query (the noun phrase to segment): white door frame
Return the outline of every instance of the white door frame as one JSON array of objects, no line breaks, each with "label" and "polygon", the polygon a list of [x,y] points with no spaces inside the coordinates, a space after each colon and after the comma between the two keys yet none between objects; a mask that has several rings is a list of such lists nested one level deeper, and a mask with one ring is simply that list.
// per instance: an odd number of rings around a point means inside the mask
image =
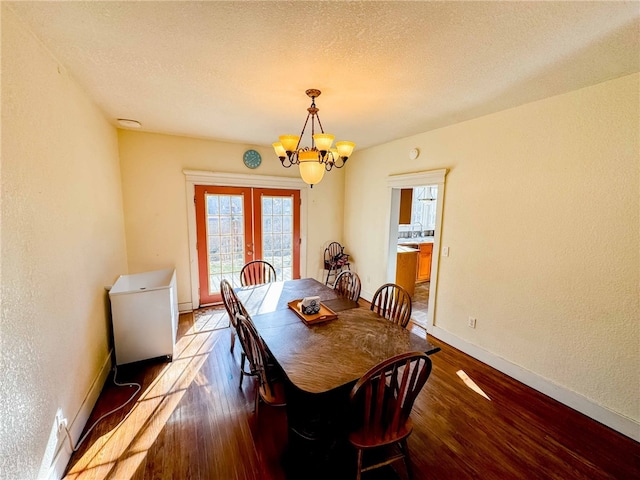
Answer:
[{"label": "white door frame", "polygon": [[267,176],[259,175],[233,174],[209,171],[183,170],[185,176],[186,188],[189,256],[189,263],[191,283],[191,304],[194,309],[199,307],[199,283],[196,226],[195,195],[195,185],[207,185],[241,187],[287,189],[300,190],[300,235],[301,239],[300,252],[300,278],[306,278],[307,218],[307,204],[308,190],[301,178]]},{"label": "white door frame", "polygon": [[437,186],[438,190],[436,205],[436,220],[434,232],[434,241],[432,257],[431,277],[429,291],[426,332],[431,333],[435,323],[435,306],[440,250],[440,243],[443,207],[445,192],[445,179],[448,169],[437,170],[425,171],[407,174],[391,175],[387,177],[387,185],[390,189],[391,205],[388,243],[387,274],[387,281],[395,283],[400,196],[400,189],[405,188],[414,188],[424,186]]}]

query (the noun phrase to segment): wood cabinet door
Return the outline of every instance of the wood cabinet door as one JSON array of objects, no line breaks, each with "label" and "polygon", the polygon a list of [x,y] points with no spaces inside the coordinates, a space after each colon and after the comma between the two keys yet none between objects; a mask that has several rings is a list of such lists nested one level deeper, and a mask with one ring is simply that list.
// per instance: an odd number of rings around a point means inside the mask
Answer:
[{"label": "wood cabinet door", "polygon": [[418,264],[417,281],[430,281],[431,266],[432,260],[432,254],[433,244],[429,243],[420,244],[420,248]]},{"label": "wood cabinet door", "polygon": [[412,222],[411,216],[412,212],[412,203],[413,189],[401,189],[400,207],[399,220],[399,224],[411,224]]}]

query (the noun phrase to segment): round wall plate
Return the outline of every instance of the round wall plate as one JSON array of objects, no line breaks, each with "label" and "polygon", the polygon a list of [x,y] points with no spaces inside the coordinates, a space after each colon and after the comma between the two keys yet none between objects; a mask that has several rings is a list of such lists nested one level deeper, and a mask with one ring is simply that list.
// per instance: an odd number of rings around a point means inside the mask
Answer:
[{"label": "round wall plate", "polygon": [[243,156],[243,161],[246,167],[253,169],[257,168],[261,163],[261,155],[255,150],[247,150]]},{"label": "round wall plate", "polygon": [[419,154],[420,153],[418,148],[412,148],[409,152],[409,158],[412,160],[414,160],[418,158]]}]

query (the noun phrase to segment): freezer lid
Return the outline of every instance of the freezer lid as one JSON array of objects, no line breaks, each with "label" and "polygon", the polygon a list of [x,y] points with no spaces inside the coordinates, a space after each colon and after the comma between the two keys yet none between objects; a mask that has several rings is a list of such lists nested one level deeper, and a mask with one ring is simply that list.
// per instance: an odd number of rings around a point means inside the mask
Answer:
[{"label": "freezer lid", "polygon": [[120,275],[112,287],[109,292],[110,296],[121,294],[137,293],[141,291],[149,291],[169,288],[174,280],[175,274],[175,269],[165,269],[134,274]]}]

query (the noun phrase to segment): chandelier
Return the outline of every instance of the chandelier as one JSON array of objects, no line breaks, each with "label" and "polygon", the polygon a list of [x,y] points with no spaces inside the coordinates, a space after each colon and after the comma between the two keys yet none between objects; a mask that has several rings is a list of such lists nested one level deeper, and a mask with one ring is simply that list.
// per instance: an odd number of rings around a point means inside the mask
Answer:
[{"label": "chandelier", "polygon": [[[333,167],[341,168],[345,165],[356,144],[349,141],[340,141],[335,143],[335,148],[332,147],[335,136],[324,132],[318,113],[319,109],[316,107],[315,100],[322,92],[317,89],[309,89],[305,92],[311,99],[311,106],[307,109],[308,114],[300,135],[281,135],[278,142],[273,143],[273,147],[283,166],[287,169],[293,165],[298,165],[302,180],[312,187],[321,181],[326,171],[330,171]],[[311,117],[311,147],[300,148],[300,142]],[[321,133],[316,133],[316,120]]]}]

